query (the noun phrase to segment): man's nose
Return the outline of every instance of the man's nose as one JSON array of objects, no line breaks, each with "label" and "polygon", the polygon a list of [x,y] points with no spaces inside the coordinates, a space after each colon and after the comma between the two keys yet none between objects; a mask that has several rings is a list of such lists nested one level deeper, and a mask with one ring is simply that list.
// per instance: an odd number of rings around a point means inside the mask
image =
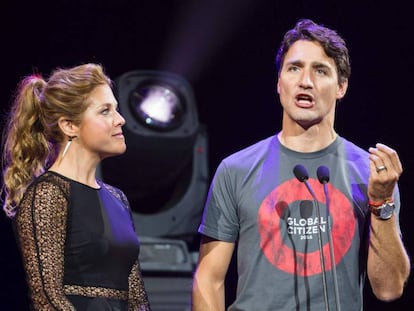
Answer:
[{"label": "man's nose", "polygon": [[309,70],[303,70],[302,74],[300,78],[300,87],[305,88],[303,89],[308,89],[313,87],[313,83],[311,74]]}]

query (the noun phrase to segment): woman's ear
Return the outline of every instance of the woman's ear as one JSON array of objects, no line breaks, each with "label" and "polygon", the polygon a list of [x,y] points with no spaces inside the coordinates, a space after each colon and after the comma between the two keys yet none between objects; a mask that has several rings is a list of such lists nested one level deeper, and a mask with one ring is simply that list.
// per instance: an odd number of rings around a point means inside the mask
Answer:
[{"label": "woman's ear", "polygon": [[72,120],[62,117],[60,119],[59,117],[58,123],[59,127],[64,134],[69,137],[72,137],[77,136],[78,130],[78,126],[75,125]]}]

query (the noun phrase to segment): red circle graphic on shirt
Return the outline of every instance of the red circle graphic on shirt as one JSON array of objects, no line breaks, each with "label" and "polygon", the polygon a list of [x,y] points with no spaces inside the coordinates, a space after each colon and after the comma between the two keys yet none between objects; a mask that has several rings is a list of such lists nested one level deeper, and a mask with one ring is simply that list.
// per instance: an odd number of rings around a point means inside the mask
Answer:
[{"label": "red circle graphic on shirt", "polygon": [[[259,231],[261,239],[260,246],[266,257],[270,263],[279,269],[288,273],[304,276],[308,276],[322,273],[319,249],[307,253],[295,251],[292,246],[292,241],[290,246],[284,243],[282,237],[289,235],[286,224],[285,214],[294,201],[313,200],[313,198],[304,184],[294,179],[285,182],[271,192],[263,201],[259,209],[258,218]],[[355,225],[354,211],[352,205],[343,193],[330,184],[327,184],[330,201],[329,208],[332,221],[332,238],[335,262],[337,265],[351,246],[355,230]],[[308,181],[321,207],[325,207],[325,194],[322,186],[318,180],[310,178]],[[326,242],[322,246],[325,262],[325,270],[329,271],[332,267],[328,240],[325,239]],[[313,236],[317,239],[317,234]]]}]

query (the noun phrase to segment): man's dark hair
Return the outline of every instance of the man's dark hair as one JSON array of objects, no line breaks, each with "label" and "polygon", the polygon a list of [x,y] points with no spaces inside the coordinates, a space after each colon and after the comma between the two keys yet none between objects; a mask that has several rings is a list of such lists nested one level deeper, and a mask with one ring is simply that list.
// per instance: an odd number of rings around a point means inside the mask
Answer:
[{"label": "man's dark hair", "polygon": [[286,54],[292,44],[299,40],[306,40],[319,43],[324,50],[327,56],[332,58],[336,64],[339,84],[343,83],[345,80],[349,79],[351,72],[349,53],[344,40],[337,32],[322,25],[317,24],[311,20],[307,19],[301,19],[296,23],[295,27],[286,32],[282,41],[276,57],[276,68],[279,75]]}]

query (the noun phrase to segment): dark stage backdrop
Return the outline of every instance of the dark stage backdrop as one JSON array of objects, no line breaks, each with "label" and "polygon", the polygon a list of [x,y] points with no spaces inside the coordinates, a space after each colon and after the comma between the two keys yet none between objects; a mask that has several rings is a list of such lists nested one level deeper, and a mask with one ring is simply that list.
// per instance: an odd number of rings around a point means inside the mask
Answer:
[{"label": "dark stage backdrop", "polygon": [[[206,125],[209,143],[209,165],[211,176],[220,160],[231,153],[273,134],[281,128],[281,109],[275,91],[276,76],[274,62],[276,50],[284,32],[293,25],[298,18],[307,17],[338,30],[347,41],[351,54],[352,72],[348,94],[338,107],[336,129],[343,136],[366,149],[378,142],[386,143],[398,150],[404,166],[404,172],[400,180],[403,207],[401,213],[402,234],[411,255],[414,251],[414,230],[411,223],[414,216],[414,199],[410,192],[414,177],[413,151],[411,133],[414,77],[414,54],[411,11],[406,1],[319,1],[203,0],[192,1],[182,0],[85,0],[23,1],[2,0],[0,4],[1,64],[1,114],[5,111],[17,82],[23,75],[33,72],[47,74],[57,66],[70,66],[86,62],[98,62],[104,65],[109,75],[114,78],[130,70],[163,70],[182,75],[193,86],[201,122]],[[1,213],[0,220],[0,310],[26,310],[26,292],[21,264],[9,223]],[[414,304],[413,292],[414,286],[412,277],[401,300],[389,304],[376,301],[367,285],[366,292],[366,310],[410,310]]]}]

